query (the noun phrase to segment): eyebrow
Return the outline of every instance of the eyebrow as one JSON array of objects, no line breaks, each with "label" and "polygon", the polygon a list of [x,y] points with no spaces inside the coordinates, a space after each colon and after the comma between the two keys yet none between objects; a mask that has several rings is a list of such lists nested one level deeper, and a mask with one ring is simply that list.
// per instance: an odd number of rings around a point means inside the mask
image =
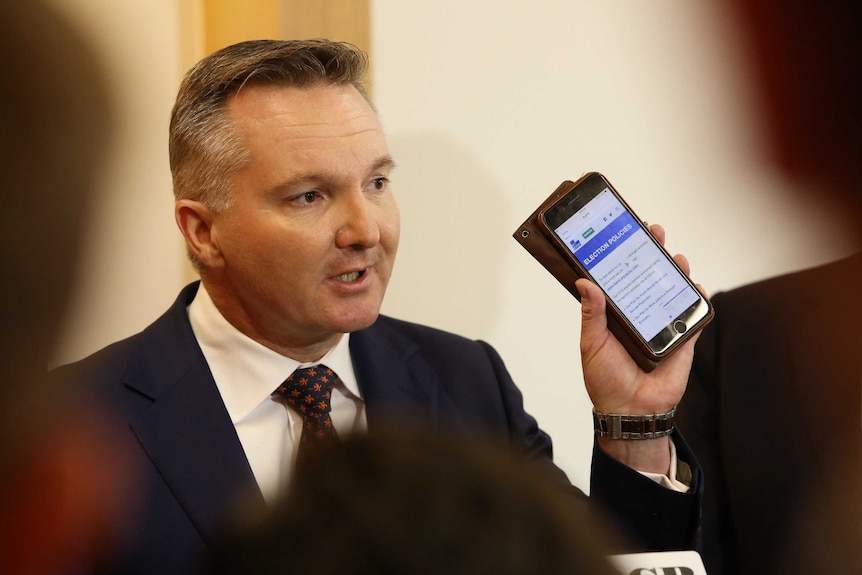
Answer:
[{"label": "eyebrow", "polygon": [[[273,187],[273,191],[284,190],[289,190],[293,188],[313,184],[327,179],[326,175],[318,172],[310,172],[296,175],[296,176]],[[376,161],[372,163],[368,171],[369,175],[382,170],[393,170],[398,166],[391,155],[380,156]]]},{"label": "eyebrow", "polygon": [[377,171],[383,169],[393,170],[398,166],[390,154],[379,159],[372,165],[371,172]]}]

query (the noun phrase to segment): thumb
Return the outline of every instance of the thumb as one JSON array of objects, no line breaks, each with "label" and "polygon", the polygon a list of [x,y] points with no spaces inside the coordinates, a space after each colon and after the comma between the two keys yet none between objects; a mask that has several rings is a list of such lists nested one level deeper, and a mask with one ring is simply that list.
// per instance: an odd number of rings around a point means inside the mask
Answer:
[{"label": "thumb", "polygon": [[575,285],[581,297],[582,332],[581,336],[582,344],[586,342],[600,342],[607,328],[606,303],[603,292],[591,281],[582,278],[577,280]]}]

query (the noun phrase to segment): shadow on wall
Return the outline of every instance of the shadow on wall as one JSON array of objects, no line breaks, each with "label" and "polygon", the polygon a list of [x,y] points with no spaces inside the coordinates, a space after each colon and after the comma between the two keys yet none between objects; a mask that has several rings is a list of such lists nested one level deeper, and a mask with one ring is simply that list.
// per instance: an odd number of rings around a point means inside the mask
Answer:
[{"label": "shadow on wall", "polygon": [[478,158],[456,141],[439,133],[390,135],[389,146],[398,167],[393,176],[393,188],[401,213],[402,231],[398,259],[382,313],[410,321],[416,321],[472,337],[478,337],[493,330],[501,303],[502,267],[505,263],[504,243],[510,241],[511,207],[496,181]]}]

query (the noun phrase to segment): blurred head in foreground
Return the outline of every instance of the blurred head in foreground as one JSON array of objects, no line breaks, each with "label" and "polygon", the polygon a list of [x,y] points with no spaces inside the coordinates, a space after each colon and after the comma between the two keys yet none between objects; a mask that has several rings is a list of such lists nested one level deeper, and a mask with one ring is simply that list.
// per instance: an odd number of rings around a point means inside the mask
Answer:
[{"label": "blurred head in foreground", "polygon": [[844,0],[827,0],[813,3],[802,0],[735,0],[734,5],[747,47],[766,131],[765,136],[775,164],[784,174],[811,184],[830,201],[862,215],[862,164],[859,160],[859,152],[862,147],[862,122],[859,109],[862,94],[862,5]]},{"label": "blurred head in foreground", "polygon": [[533,467],[496,447],[394,428],[387,431],[351,437],[305,460],[281,503],[270,515],[252,522],[225,539],[212,558],[210,575],[298,573],[313,571],[318,574],[495,574],[616,573],[605,560],[610,545],[599,525],[587,517],[585,508],[574,507],[571,501]]},{"label": "blurred head in foreground", "polygon": [[5,0],[0,3],[0,64],[5,78],[0,83],[0,190],[3,208],[0,212],[0,249],[2,320],[0,369],[0,573],[54,573],[68,566],[72,552],[83,545],[95,545],[106,533],[122,485],[110,470],[121,463],[100,433],[97,415],[85,407],[62,401],[59,391],[46,388],[45,374],[58,337],[73,282],[94,185],[108,141],[111,107],[102,72],[92,52],[78,31],[40,0]]}]

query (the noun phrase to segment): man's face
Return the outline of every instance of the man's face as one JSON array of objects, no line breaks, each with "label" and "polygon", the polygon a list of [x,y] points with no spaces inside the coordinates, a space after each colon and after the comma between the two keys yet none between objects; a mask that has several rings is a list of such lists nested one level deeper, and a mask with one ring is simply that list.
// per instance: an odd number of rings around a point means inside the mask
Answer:
[{"label": "man's face", "polygon": [[242,88],[228,104],[228,116],[243,136],[250,153],[250,162],[232,178],[234,206],[213,216],[210,237],[220,255],[206,273],[207,288],[224,316],[245,334],[271,348],[294,357],[324,350],[342,334],[367,327],[375,321],[391,274],[399,238],[399,214],[387,179],[393,166],[381,126],[374,111],[353,86],[323,86],[305,89],[250,85]]}]

